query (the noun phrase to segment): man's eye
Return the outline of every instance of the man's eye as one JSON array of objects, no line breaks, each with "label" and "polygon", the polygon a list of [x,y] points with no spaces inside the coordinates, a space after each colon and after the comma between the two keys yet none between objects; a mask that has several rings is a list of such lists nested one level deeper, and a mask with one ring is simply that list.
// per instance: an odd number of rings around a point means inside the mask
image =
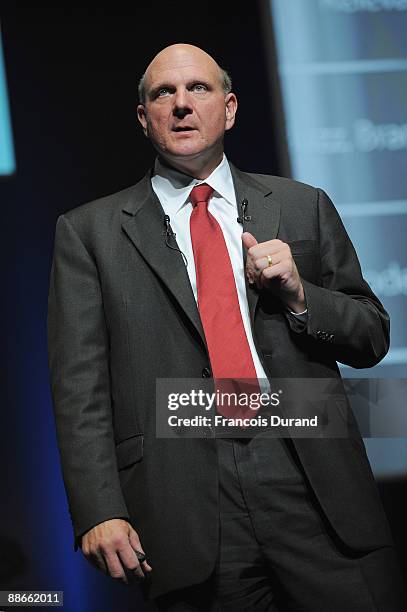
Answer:
[{"label": "man's eye", "polygon": [[207,90],[206,86],[202,84],[195,84],[193,87],[193,91],[195,91],[199,93],[204,92],[208,91]]},{"label": "man's eye", "polygon": [[167,88],[161,88],[157,93],[157,97],[161,97],[165,96],[169,94],[169,89]]}]

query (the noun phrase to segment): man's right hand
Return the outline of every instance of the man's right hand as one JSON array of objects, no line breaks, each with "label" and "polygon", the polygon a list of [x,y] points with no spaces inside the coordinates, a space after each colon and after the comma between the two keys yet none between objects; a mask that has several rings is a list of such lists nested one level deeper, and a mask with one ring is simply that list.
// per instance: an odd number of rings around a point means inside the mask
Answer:
[{"label": "man's right hand", "polygon": [[106,574],[127,584],[137,579],[144,579],[146,574],[153,570],[146,560],[140,563],[136,555],[136,551],[144,553],[137,533],[129,523],[122,519],[110,519],[95,526],[82,536],[81,549],[86,559]]}]

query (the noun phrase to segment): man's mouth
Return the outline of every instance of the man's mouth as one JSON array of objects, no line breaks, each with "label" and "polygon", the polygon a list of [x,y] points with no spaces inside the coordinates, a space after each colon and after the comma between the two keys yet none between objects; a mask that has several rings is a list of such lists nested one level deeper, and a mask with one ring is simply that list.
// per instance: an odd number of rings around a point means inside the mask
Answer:
[{"label": "man's mouth", "polygon": [[187,126],[182,126],[184,127],[178,126],[173,128],[173,131],[178,132],[182,132],[191,131],[195,130],[195,128]]}]

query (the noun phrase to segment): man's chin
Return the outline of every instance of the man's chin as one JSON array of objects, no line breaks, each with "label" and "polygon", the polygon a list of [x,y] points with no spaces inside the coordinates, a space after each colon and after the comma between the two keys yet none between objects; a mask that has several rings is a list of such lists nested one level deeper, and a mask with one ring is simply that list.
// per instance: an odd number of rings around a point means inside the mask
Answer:
[{"label": "man's chin", "polygon": [[203,147],[191,146],[184,146],[180,147],[171,147],[162,154],[165,155],[169,158],[181,160],[182,159],[195,159],[200,157],[204,158],[207,157],[208,153]]},{"label": "man's chin", "polygon": [[222,160],[223,150],[222,144],[215,146],[209,147],[170,147],[163,149],[156,147],[159,158],[167,165],[185,172],[194,176],[196,170],[202,167],[215,166]]},{"label": "man's chin", "polygon": [[167,165],[176,167],[180,165],[187,168],[191,164],[197,164],[195,163],[200,160],[204,164],[207,158],[208,157],[201,152],[194,152],[164,151],[158,151],[158,158],[162,161]]}]

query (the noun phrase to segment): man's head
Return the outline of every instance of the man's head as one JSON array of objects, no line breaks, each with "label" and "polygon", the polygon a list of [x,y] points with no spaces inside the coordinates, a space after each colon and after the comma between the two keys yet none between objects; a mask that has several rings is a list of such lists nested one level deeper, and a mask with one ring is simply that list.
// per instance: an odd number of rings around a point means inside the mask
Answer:
[{"label": "man's head", "polygon": [[137,109],[139,120],[143,127],[144,133],[149,137],[160,156],[169,164],[198,178],[206,178],[222,159],[224,133],[233,126],[237,107],[236,97],[231,91],[231,83],[230,78],[207,53],[197,47],[186,44],[176,44],[164,49],[152,60],[140,82],[139,91],[140,103]]}]

